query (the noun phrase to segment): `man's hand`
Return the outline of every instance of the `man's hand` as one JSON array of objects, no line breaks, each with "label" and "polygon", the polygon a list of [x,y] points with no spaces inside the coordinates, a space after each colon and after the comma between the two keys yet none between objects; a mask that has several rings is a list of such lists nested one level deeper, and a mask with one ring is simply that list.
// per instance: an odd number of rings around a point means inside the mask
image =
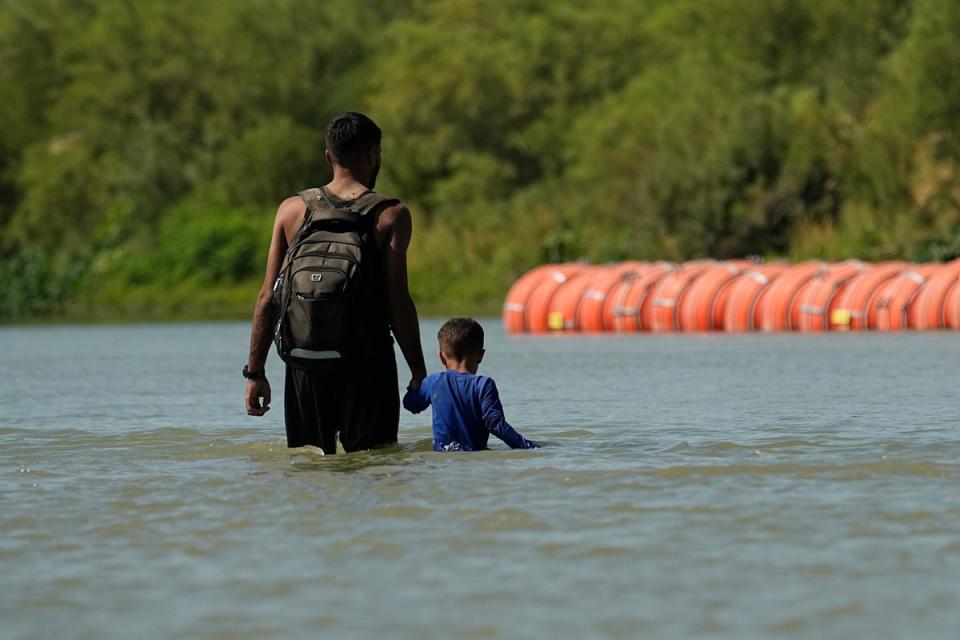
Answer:
[{"label": "man's hand", "polygon": [[261,378],[254,380],[248,380],[245,391],[245,400],[248,415],[255,416],[262,416],[269,410],[269,406],[271,399],[271,390],[269,382],[266,378]]},{"label": "man's hand", "polygon": [[424,377],[420,377],[414,376],[416,377],[412,377],[407,387],[407,391],[413,391],[417,390],[420,386],[421,382],[423,381]]}]

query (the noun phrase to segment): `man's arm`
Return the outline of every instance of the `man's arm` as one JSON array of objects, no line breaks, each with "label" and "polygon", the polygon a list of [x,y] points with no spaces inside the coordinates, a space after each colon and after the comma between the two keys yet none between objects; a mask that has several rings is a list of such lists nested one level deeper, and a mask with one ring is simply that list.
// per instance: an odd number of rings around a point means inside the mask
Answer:
[{"label": "man's arm", "polygon": [[408,290],[407,263],[407,252],[412,234],[412,219],[409,211],[403,204],[386,209],[381,215],[381,221],[388,229],[383,251],[386,289],[387,287],[389,321],[394,335],[400,347],[411,373],[411,380],[408,388],[417,388],[426,375],[426,369],[420,339],[419,322],[416,308]]},{"label": "man's arm", "polygon": [[418,387],[408,389],[403,398],[403,407],[414,414],[420,413],[431,405],[431,384],[434,380],[433,376],[429,376],[422,381]]},{"label": "man's arm", "polygon": [[[268,252],[264,281],[255,303],[247,366],[249,371],[259,371],[264,369],[270,345],[275,311],[272,307],[272,287],[279,274],[287,247],[286,229],[294,227],[303,216],[307,207],[300,197],[291,197],[284,201],[278,209]],[[262,416],[268,411],[271,398],[271,391],[269,383],[265,377],[257,380],[248,380],[245,391],[245,402],[248,415]]]},{"label": "man's arm", "polygon": [[496,385],[492,379],[487,378],[481,392],[481,408],[484,425],[490,432],[508,445],[513,449],[525,449],[540,448],[537,443],[527,440],[520,434],[506,421]]}]

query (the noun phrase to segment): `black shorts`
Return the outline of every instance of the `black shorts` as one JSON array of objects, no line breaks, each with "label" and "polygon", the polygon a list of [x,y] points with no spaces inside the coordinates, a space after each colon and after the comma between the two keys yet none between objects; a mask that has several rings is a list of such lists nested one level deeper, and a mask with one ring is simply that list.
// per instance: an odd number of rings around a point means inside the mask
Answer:
[{"label": "black shorts", "polygon": [[285,423],[289,448],[311,445],[321,448],[328,454],[335,454],[337,433],[344,450],[348,452],[379,447],[397,442],[400,405],[396,360],[392,345],[379,353],[345,366],[343,371],[335,374],[312,372],[287,366],[284,399]]}]

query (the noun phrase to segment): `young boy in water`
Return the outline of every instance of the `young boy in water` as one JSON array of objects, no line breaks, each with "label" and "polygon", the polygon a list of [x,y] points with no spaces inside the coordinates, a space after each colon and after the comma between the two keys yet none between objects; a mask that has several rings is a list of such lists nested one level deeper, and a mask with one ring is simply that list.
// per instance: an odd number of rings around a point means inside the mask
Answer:
[{"label": "young boy in water", "polygon": [[415,389],[409,389],[403,400],[404,407],[413,413],[419,413],[432,404],[433,451],[473,451],[486,449],[489,433],[493,434],[513,448],[528,449],[540,447],[535,443],[527,440],[507,423],[495,384],[492,378],[476,375],[485,352],[483,328],[473,318],[457,317],[446,321],[438,333],[440,360],[446,371],[431,374]]}]

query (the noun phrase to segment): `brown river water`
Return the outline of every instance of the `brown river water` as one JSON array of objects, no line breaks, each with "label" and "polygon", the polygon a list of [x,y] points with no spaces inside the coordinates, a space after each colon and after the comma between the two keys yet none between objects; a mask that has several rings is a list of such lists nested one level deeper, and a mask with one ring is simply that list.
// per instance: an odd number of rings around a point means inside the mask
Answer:
[{"label": "brown river water", "polygon": [[[546,444],[540,451],[510,451],[493,439],[493,450],[470,455],[431,452],[429,414],[402,417],[399,446],[385,450],[324,457],[314,450],[286,450],[282,422],[282,369],[274,354],[268,364],[276,407],[263,419],[248,418],[241,407],[248,326],[240,323],[0,328],[0,567],[0,638],[672,638],[959,638],[960,629],[960,333],[697,336],[507,337],[496,319],[488,319],[484,373],[497,379],[508,418],[525,436]],[[438,321],[426,321],[423,328],[425,349],[433,354]]]}]

